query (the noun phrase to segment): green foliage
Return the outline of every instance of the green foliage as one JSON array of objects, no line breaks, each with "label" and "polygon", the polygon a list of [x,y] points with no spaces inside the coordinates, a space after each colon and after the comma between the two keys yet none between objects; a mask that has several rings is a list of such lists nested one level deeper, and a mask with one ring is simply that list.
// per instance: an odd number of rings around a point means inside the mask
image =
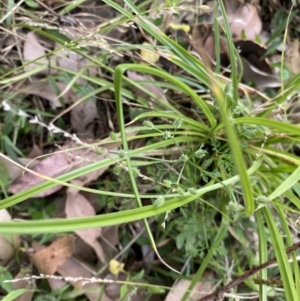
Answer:
[{"label": "green foliage", "polygon": [[[99,146],[105,148],[105,143],[116,142],[121,149],[113,152],[105,159],[77,169],[11,196],[5,195],[9,182],[6,169],[0,165],[1,176],[0,185],[4,198],[0,204],[0,208],[20,209],[20,203],[31,198],[27,212],[32,220],[16,222],[0,222],[0,229],[6,233],[52,233],[102,227],[143,220],[148,237],[143,237],[157,252],[156,242],[168,241],[169,245],[162,251],[171,266],[185,261],[188,272],[196,275],[191,282],[191,290],[207,268],[217,271],[224,282],[245,270],[253,263],[262,263],[269,258],[271,244],[278,263],[278,270],[284,283],[284,292],[278,293],[293,301],[299,296],[299,273],[296,256],[291,269],[284,249],[292,244],[293,228],[289,215],[300,214],[299,159],[294,153],[300,137],[299,126],[291,123],[288,110],[278,121],[272,112],[289,99],[297,98],[299,93],[300,75],[290,80],[282,91],[271,90],[269,94],[270,100],[265,106],[266,97],[239,94],[238,86],[240,79],[238,63],[231,66],[231,82],[226,84],[220,81],[218,67],[215,72],[209,70],[181,44],[171,38],[162,31],[163,17],[153,20],[144,9],[142,4],[137,6],[131,1],[120,1],[104,0],[107,4],[122,14],[103,29],[99,29],[100,34],[128,22],[133,22],[144,31],[146,36],[156,41],[154,49],[181,72],[174,75],[155,65],[149,66],[138,64],[132,59],[114,68],[109,67],[110,54],[116,51],[135,51],[136,45],[111,45],[112,52],[101,50],[96,58],[80,45],[80,40],[70,41],[58,31],[53,32],[33,25],[29,28],[45,38],[60,44],[63,50],[73,50],[87,59],[91,65],[101,68],[105,79],[65,70],[57,77],[49,76],[49,81],[55,90],[57,80],[71,86],[82,101],[96,99],[101,91],[112,90],[115,95],[119,133],[110,133],[110,140],[98,142]],[[56,111],[44,112],[33,109],[26,101],[26,96],[19,93],[7,98],[10,107],[1,116],[1,151],[17,161],[24,153],[18,143],[23,136],[37,133],[42,129],[30,123],[30,118],[37,115],[47,118],[55,116]],[[98,194],[98,203],[106,210],[101,215],[79,219],[50,219],[55,209],[43,199],[34,199],[35,195],[59,184]],[[153,95],[142,84],[125,76],[127,70],[153,76],[161,88],[167,88],[166,101],[153,100]],[[72,186],[68,181],[108,166],[109,178],[93,182],[93,188]],[[14,68],[0,77],[2,85],[12,85],[36,73],[27,71],[22,66]],[[271,51],[275,50],[278,43],[277,35],[283,35],[286,25],[286,12],[278,11],[273,21],[279,23],[269,42]],[[256,286],[250,279],[241,289],[245,291],[258,290],[262,301],[266,299],[270,291]],[[128,300],[138,291],[136,286],[124,284],[121,290],[121,300]],[[132,128],[127,127],[124,99],[135,102],[137,108],[131,107],[128,114],[134,121]],[[231,36],[227,36],[229,54],[232,62],[239,61]],[[63,292],[38,295],[35,300],[59,300]],[[130,238],[123,227],[120,231],[120,242],[125,245],[129,243]],[[221,12],[225,21],[224,27],[229,32],[223,2],[219,1]],[[172,99],[175,94],[188,101],[188,107]],[[171,9],[181,1],[166,1],[164,8]],[[55,134],[44,141],[59,141],[64,137]],[[4,267],[0,279],[12,277]],[[143,274],[127,278],[127,281],[139,281]],[[149,217],[155,221],[155,231],[150,230]],[[134,89],[142,90],[146,96],[135,96]],[[63,128],[68,126],[62,118],[56,123]],[[2,289],[11,294],[11,286],[2,284]],[[282,77],[289,79],[289,73],[281,67]],[[86,81],[85,85],[78,84],[76,80],[81,76]],[[74,297],[79,291],[67,291],[69,297]],[[263,103],[260,111],[256,110],[256,101]],[[12,20],[7,17],[5,26],[10,28]],[[291,11],[290,22],[296,17],[296,13]],[[163,278],[166,271],[158,271],[159,277]],[[35,1],[26,1],[27,5],[33,7]],[[53,50],[46,55],[56,54],[60,50]],[[66,7],[66,11],[72,8],[73,3]],[[261,274],[268,277],[265,269]],[[129,148],[132,141],[135,148]],[[125,258],[131,252],[125,251]],[[188,291],[182,300],[188,298]],[[42,240],[50,238],[45,235]]]}]

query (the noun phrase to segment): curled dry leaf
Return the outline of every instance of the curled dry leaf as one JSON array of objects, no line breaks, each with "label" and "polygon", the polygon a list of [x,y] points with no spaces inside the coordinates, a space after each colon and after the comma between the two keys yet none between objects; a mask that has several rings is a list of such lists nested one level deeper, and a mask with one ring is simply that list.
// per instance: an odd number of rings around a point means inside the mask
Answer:
[{"label": "curled dry leaf", "polygon": [[47,247],[40,250],[41,246],[37,243],[33,244],[33,248],[38,251],[30,257],[32,261],[39,271],[41,273],[45,275],[52,275],[56,272],[58,268],[64,264],[66,260],[72,256],[74,248],[73,243],[73,236],[64,236],[57,240]]},{"label": "curled dry leaf", "polygon": [[[23,49],[23,57],[26,62],[30,62],[37,59],[42,56],[44,56],[46,52],[40,43],[38,39],[36,34],[33,32],[29,32],[26,36]],[[28,71],[35,69],[41,65],[45,65],[45,68],[47,68],[48,62],[47,58],[43,57],[35,62],[28,65],[24,68]]]},{"label": "curled dry leaf", "polygon": [[248,60],[242,57],[241,58],[243,65],[243,80],[246,82],[253,82],[255,85],[257,89],[271,88],[280,87],[281,85],[280,81],[275,75],[260,71],[260,70],[256,68],[248,62]]},{"label": "curled dry leaf", "polygon": [[252,4],[246,3],[241,3],[236,0],[224,0],[224,2],[226,9],[228,21],[230,26],[231,32],[235,41],[240,40],[245,36],[247,40],[255,40],[256,36],[260,34],[262,30],[262,22],[258,14],[257,7]]},{"label": "curled dry leaf", "polygon": [[[69,189],[68,188],[67,195],[66,206],[65,210],[67,219],[68,218],[80,217],[95,216],[95,210],[84,196],[76,191],[75,192]],[[101,234],[101,228],[93,228],[95,229],[78,230],[74,232],[85,242],[93,248],[101,262],[105,264],[105,258],[104,253],[100,244],[97,239]]]},{"label": "curled dry leaf", "polygon": [[[139,81],[146,82],[150,82],[148,83],[141,83],[141,87],[142,85],[143,87],[154,95],[154,100],[152,97],[152,99],[157,106],[159,104],[162,105],[165,103],[169,103],[165,95],[161,89],[155,85],[155,81],[153,77],[148,75],[141,75],[136,73],[136,72],[127,70],[127,74],[128,78],[138,83]],[[138,96],[147,99],[149,98],[149,95],[143,91],[139,89],[134,87],[134,90],[137,95]]]},{"label": "curled dry leaf", "polygon": [[73,129],[78,137],[90,138],[94,137],[94,130],[93,128],[94,122],[98,115],[95,101],[91,100],[86,100],[88,101],[81,102],[72,109],[71,114],[71,124]]},{"label": "curled dry leaf", "polygon": [[[2,235],[1,233],[0,238],[0,264],[1,266],[5,266],[14,255],[16,251],[20,246],[21,243],[19,235],[10,235],[12,236],[6,235]],[[9,213],[6,209],[2,209],[1,211],[0,209],[0,221],[2,222],[6,222],[11,221],[11,217]]]},{"label": "curled dry leaf", "polygon": [[[101,284],[93,282],[87,283],[83,283],[82,278],[90,278],[90,279],[94,277],[94,273],[82,263],[73,257],[71,257],[58,269],[58,273],[64,277],[68,279],[68,282],[78,289],[82,289],[87,298],[91,301],[98,301],[101,295],[101,301],[115,301],[108,297],[105,291],[102,290]],[[78,278],[78,281],[72,281],[66,277]]]},{"label": "curled dry leaf", "polygon": [[[54,153],[36,165],[33,171],[41,175],[42,176],[38,176],[29,172],[13,182],[8,191],[14,194],[39,184],[43,182],[44,180],[43,176],[54,178],[67,172],[87,165],[91,163],[103,160],[108,156],[104,154],[100,155],[96,153],[94,149],[87,148],[83,148],[76,150],[68,151],[69,148],[76,146],[73,142],[64,145],[59,152]],[[80,177],[71,181],[74,184],[82,186],[96,179],[105,172],[108,167],[105,167]],[[58,185],[57,186],[37,194],[38,197],[43,197],[51,194],[57,191],[63,186]],[[110,150],[119,148],[115,142],[110,144],[106,145],[106,149]]]},{"label": "curled dry leaf", "polygon": [[[187,280],[181,279],[173,286],[171,291],[168,294],[165,300],[166,301],[180,301],[191,283],[191,281]],[[202,297],[203,297],[208,294],[212,291],[214,287],[214,283],[209,281],[205,282],[198,282],[194,287],[190,295],[190,299],[188,300],[197,300]],[[211,280],[213,279],[213,274],[208,272],[204,273],[203,278],[205,278]]]},{"label": "curled dry leaf", "polygon": [[[257,89],[280,87],[281,84],[279,79],[272,73],[272,70],[266,61],[264,56],[267,50],[255,43],[251,41],[238,41],[234,43],[240,55],[241,60],[243,67],[243,72],[242,79],[247,83],[254,83]],[[228,59],[229,53],[227,43],[224,39],[221,39],[221,45],[225,52]],[[223,62],[221,63],[225,64],[229,64],[229,58],[227,63]]]}]

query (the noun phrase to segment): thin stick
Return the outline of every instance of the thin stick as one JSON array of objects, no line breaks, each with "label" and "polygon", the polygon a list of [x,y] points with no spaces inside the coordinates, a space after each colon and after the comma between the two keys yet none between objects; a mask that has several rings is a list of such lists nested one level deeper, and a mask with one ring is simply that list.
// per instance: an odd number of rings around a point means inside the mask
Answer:
[{"label": "thin stick", "polygon": [[[217,300],[221,298],[225,292],[234,287],[245,281],[248,278],[263,269],[268,267],[274,263],[276,262],[276,257],[274,257],[262,264],[257,266],[253,266],[250,270],[246,271],[243,275],[236,279],[231,282],[220,289],[216,292],[208,295],[202,298],[195,300],[198,301],[208,301]],[[300,248],[300,242],[293,245],[287,249],[286,250],[287,255],[288,255]]]}]

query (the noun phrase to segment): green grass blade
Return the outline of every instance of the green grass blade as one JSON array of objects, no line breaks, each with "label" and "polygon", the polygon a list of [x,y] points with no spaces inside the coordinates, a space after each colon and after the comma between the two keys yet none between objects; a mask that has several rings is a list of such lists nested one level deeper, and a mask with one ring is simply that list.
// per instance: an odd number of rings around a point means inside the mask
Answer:
[{"label": "green grass blade", "polygon": [[282,237],[278,230],[271,212],[268,207],[262,208],[270,233],[271,240],[274,248],[274,250],[278,265],[285,292],[285,296],[287,301],[294,301],[299,299],[296,292],[295,285],[290,265],[283,242]]},{"label": "green grass blade", "polygon": [[212,84],[212,89],[214,93],[217,100],[220,112],[225,129],[229,143],[233,156],[234,162],[239,175],[242,188],[244,201],[245,205],[245,214],[249,216],[253,214],[255,206],[253,198],[252,190],[249,178],[247,174],[245,165],[244,161],[238,140],[238,139],[233,127],[230,122],[228,118],[226,105],[224,96],[223,92],[217,82],[215,80]]},{"label": "green grass blade", "polygon": [[195,286],[196,286],[205,270],[208,266],[214,255],[216,250],[220,245],[222,241],[226,235],[229,224],[227,220],[223,217],[221,225],[214,241],[206,256],[205,257],[202,262],[201,265],[197,271],[196,275],[195,275],[183,297],[182,296],[181,301],[187,301],[191,292],[192,292]]},{"label": "green grass blade", "polygon": [[[158,207],[152,205],[134,209],[94,216],[83,218],[55,219],[47,219],[35,221],[26,221],[0,222],[0,233],[8,234],[12,234],[16,233],[20,234],[47,233],[57,233],[92,228],[103,227],[131,222],[145,218],[156,216],[183,206],[193,201],[208,192],[221,189],[229,185],[233,185],[239,181],[239,176],[233,176],[233,177],[216,184],[204,186],[197,190],[195,194],[186,196],[182,196],[178,195],[167,200],[162,206]],[[255,161],[252,167],[247,170],[249,176],[256,172],[262,162],[260,159]]]},{"label": "green grass blade", "polygon": [[[258,229],[259,239],[259,264],[266,262],[268,258],[267,241],[266,233],[262,217],[261,211],[259,209],[255,214]],[[260,301],[267,301],[267,287],[264,285],[260,285],[259,288]],[[267,269],[262,269],[259,274],[259,278],[263,279],[267,279]]]},{"label": "green grass blade", "polygon": [[272,200],[278,197],[283,194],[288,190],[295,184],[300,180],[300,165],[283,183],[268,196],[269,200]]}]

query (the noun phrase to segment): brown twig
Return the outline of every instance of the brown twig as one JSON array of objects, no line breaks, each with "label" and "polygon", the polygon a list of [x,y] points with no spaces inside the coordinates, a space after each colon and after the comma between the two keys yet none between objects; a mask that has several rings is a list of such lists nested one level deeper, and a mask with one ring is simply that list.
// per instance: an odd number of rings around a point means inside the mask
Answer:
[{"label": "brown twig", "polygon": [[[261,270],[262,270],[267,267],[276,262],[276,257],[274,257],[262,264],[257,266],[253,266],[250,270],[246,271],[243,275],[226,285],[222,288],[215,292],[197,300],[198,301],[208,301],[217,300],[222,297],[225,292],[234,287],[245,281],[248,278]],[[300,242],[298,243],[293,245],[287,249],[286,250],[287,255],[288,255],[300,248]]]}]

